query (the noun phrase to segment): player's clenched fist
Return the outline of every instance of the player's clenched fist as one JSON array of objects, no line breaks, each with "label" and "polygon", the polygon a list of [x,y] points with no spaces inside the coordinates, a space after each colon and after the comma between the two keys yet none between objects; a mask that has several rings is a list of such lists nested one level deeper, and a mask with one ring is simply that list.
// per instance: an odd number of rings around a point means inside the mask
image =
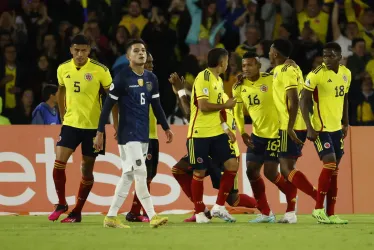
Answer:
[{"label": "player's clenched fist", "polygon": [[102,132],[97,132],[97,134],[94,140],[94,148],[99,151],[102,150],[103,150],[103,145],[104,141],[103,134]]}]

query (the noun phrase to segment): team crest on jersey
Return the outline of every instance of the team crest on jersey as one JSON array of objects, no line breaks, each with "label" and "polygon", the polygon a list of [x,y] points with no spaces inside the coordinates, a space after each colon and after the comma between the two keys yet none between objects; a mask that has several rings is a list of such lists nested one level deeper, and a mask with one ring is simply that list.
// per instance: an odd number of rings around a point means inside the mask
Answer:
[{"label": "team crest on jersey", "polygon": [[144,84],[144,83],[143,79],[138,79],[138,81],[137,81],[139,86],[143,86]]},{"label": "team crest on jersey", "polygon": [[90,73],[86,73],[84,76],[85,80],[88,81],[92,81],[93,79],[93,75]]},{"label": "team crest on jersey", "polygon": [[149,92],[153,91],[152,90],[152,82],[146,82],[146,87]]},{"label": "team crest on jersey", "polygon": [[328,149],[331,147],[330,143],[326,142],[324,145],[325,148]]},{"label": "team crest on jersey", "polygon": [[202,162],[203,164],[203,159],[200,157],[198,157],[197,160],[197,162],[201,164]]},{"label": "team crest on jersey", "polygon": [[346,83],[348,80],[346,75],[343,75],[343,79]]},{"label": "team crest on jersey", "polygon": [[267,92],[268,90],[268,86],[264,84],[260,87],[260,91],[263,92]]}]

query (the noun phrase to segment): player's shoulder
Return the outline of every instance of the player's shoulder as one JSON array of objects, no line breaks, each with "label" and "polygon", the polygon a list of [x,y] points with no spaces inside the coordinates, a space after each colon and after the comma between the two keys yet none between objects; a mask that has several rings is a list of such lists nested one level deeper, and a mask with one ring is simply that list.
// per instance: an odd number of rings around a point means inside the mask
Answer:
[{"label": "player's shoulder", "polygon": [[144,72],[144,76],[149,78],[153,80],[157,79],[157,77],[154,73],[150,71],[145,69]]},{"label": "player's shoulder", "polygon": [[350,68],[349,70],[346,66],[345,66],[341,64],[339,66],[339,70],[347,74],[351,74]]},{"label": "player's shoulder", "polygon": [[311,75],[320,75],[327,71],[327,69],[325,65],[323,64],[320,65],[315,68],[315,69],[310,72]]},{"label": "player's shoulder", "polygon": [[89,63],[90,67],[97,68],[98,68],[104,71],[105,72],[109,71],[109,69],[103,64],[95,60],[91,59],[89,59]]},{"label": "player's shoulder", "polygon": [[64,69],[68,69],[66,68],[70,67],[70,62],[73,60],[71,59],[69,60],[68,60],[62,63],[58,66],[58,70]]},{"label": "player's shoulder", "polygon": [[200,72],[199,72],[198,76],[200,80],[208,81],[208,83],[211,79],[212,78],[211,73],[208,69],[206,69],[204,70]]},{"label": "player's shoulder", "polygon": [[271,78],[273,75],[273,73],[261,72],[260,74],[261,78]]}]

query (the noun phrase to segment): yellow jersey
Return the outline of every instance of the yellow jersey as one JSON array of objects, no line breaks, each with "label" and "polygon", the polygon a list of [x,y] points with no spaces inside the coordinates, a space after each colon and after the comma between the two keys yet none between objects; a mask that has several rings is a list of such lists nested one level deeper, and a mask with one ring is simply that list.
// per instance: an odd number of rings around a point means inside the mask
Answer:
[{"label": "yellow jersey", "polygon": [[66,107],[66,112],[64,118],[63,125],[84,129],[97,129],[99,121],[102,105],[101,100],[100,89],[101,85],[105,89],[109,88],[112,82],[112,78],[107,67],[91,59],[88,59],[87,63],[80,68],[75,65],[74,60],[69,60],[59,65],[57,72],[58,81],[60,86],[64,86],[66,89],[66,95],[65,99]]},{"label": "yellow jersey", "polygon": [[257,136],[264,138],[278,138],[279,125],[278,114],[275,107],[273,97],[273,74],[261,73],[260,77],[257,81],[253,82],[247,79],[244,80],[242,84],[234,86],[233,91],[233,97],[237,99],[237,104],[235,107],[235,115],[238,125],[241,134],[245,133],[244,128],[244,117],[241,113],[243,112],[242,103],[248,111],[249,114],[252,119],[253,133]]},{"label": "yellow jersey", "polygon": [[[291,89],[296,88],[299,96],[301,91],[303,87],[304,82],[302,73],[299,67],[295,68],[290,65],[282,64],[274,68],[273,75],[273,95],[274,103],[276,107],[280,124],[280,130],[287,130],[288,126],[289,118],[289,103],[287,97],[287,90]],[[298,108],[298,112],[295,123],[294,128],[296,130],[306,130],[306,126],[302,116],[300,108]]]},{"label": "yellow jersey", "polygon": [[299,25],[299,29],[300,33],[301,33],[303,29],[306,22],[310,22],[310,27],[316,34],[321,42],[324,43],[326,42],[326,37],[328,30],[329,19],[329,15],[326,13],[322,11],[315,17],[314,18],[310,18],[306,12],[304,11],[303,11],[297,14],[297,16]]},{"label": "yellow jersey", "polygon": [[12,69],[7,66],[5,66],[5,76],[8,75],[9,75],[13,76],[13,80],[5,84],[5,108],[15,108],[17,103],[16,100],[16,95],[9,92],[9,89],[15,87],[16,79],[16,73],[17,69],[15,68]]},{"label": "yellow jersey", "polygon": [[[226,122],[229,127],[229,128],[236,136],[236,120],[234,116],[233,111],[230,109],[226,109],[226,114],[227,120]],[[231,146],[233,147],[235,151],[236,157],[240,157],[240,152],[238,144],[238,140],[236,140],[235,143],[230,144],[230,148]],[[223,101],[226,102],[229,98],[227,94],[222,95],[224,96]]]},{"label": "yellow jersey", "polygon": [[157,120],[155,116],[152,108],[150,104],[149,111],[149,138],[152,139],[158,139],[157,130]]},{"label": "yellow jersey", "polygon": [[343,115],[344,100],[345,94],[347,94],[349,90],[351,79],[351,73],[349,69],[340,64],[338,73],[328,69],[325,65],[321,65],[313,71],[309,73],[304,85],[304,89],[311,91],[313,91],[313,106],[312,125],[315,130],[318,131],[334,132],[340,130],[342,125],[341,122]]},{"label": "yellow jersey", "polygon": [[221,124],[220,111],[207,112],[203,112],[199,109],[198,104],[198,100],[203,99],[207,99],[209,103],[222,104],[224,91],[223,88],[223,82],[220,77],[216,78],[212,72],[208,68],[198,74],[195,80],[192,91],[190,108],[191,112],[190,117],[190,122],[188,132],[188,138],[201,138],[212,137],[220,135],[224,133]]}]

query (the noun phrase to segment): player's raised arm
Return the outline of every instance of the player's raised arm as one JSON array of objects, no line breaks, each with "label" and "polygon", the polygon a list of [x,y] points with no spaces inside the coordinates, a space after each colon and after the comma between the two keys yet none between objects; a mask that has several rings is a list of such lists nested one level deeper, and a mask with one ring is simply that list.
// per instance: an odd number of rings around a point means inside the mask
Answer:
[{"label": "player's raised arm", "polygon": [[312,107],[312,95],[314,90],[318,84],[317,76],[315,72],[318,72],[318,70],[321,66],[315,70],[309,73],[303,87],[303,89],[301,93],[300,106],[303,118],[307,127],[307,138],[312,141],[316,140],[318,135],[314,129],[311,122],[309,113]]},{"label": "player's raised arm", "polygon": [[167,121],[166,116],[160,102],[160,98],[158,87],[158,81],[156,76],[154,76],[155,78],[153,82],[152,99],[151,104],[155,115],[158,121],[160,122],[161,126],[165,132],[167,137],[167,143],[168,143],[172,142],[173,138],[173,134],[171,130]]},{"label": "player's raised arm", "polygon": [[184,88],[184,77],[180,78],[177,73],[176,74],[175,72],[170,75],[169,81],[172,85],[174,93],[178,96],[179,100],[179,105],[186,119],[189,120],[190,118],[190,102],[188,98],[187,97],[186,92]]}]

